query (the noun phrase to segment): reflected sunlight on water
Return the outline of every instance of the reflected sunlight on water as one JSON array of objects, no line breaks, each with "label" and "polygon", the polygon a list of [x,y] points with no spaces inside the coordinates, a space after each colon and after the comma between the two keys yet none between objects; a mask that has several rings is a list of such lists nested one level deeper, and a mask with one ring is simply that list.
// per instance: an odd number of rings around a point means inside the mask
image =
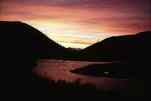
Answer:
[{"label": "reflected sunlight on water", "polygon": [[103,64],[112,63],[110,62],[96,62],[78,61],[60,60],[53,60],[43,59],[39,61],[37,66],[34,70],[35,73],[45,78],[48,78],[50,80],[54,80],[56,81],[61,80],[65,80],[67,82],[74,82],[78,80],[79,80],[81,84],[91,84],[97,87],[98,88],[105,90],[110,90],[117,89],[126,89],[128,85],[129,82],[128,79],[109,78],[105,77],[96,77],[83,75],[71,73],[70,71],[74,69],[81,68],[91,64]]}]

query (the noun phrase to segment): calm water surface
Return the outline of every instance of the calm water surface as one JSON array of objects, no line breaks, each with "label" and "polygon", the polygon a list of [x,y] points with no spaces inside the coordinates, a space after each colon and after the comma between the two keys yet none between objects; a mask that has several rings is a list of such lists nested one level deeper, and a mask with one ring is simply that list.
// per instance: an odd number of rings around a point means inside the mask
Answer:
[{"label": "calm water surface", "polygon": [[83,75],[71,73],[70,71],[75,69],[84,67],[91,64],[103,64],[112,63],[110,62],[95,62],[79,61],[61,60],[57,60],[43,59],[39,61],[37,66],[34,70],[37,74],[43,76],[41,77],[48,78],[50,80],[54,80],[56,81],[61,80],[65,80],[67,82],[76,82],[74,81],[79,80],[81,84],[91,84],[97,87],[98,88],[105,90],[122,89],[127,89],[130,85],[134,83],[135,82],[131,82],[131,80],[125,79],[114,78],[100,77],[96,77]]}]

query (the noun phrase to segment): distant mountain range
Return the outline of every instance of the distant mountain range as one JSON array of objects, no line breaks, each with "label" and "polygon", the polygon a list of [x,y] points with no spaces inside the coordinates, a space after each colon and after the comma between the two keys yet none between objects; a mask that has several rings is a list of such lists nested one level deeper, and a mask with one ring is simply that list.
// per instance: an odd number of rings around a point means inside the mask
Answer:
[{"label": "distant mountain range", "polygon": [[[139,79],[144,80],[149,77],[150,71],[150,65],[151,49],[150,51],[151,44],[150,46],[151,40],[151,31],[144,31],[146,32],[141,32],[134,35],[127,35],[123,36],[113,37],[108,38],[101,42],[96,43],[92,45],[81,51],[80,56],[83,58],[81,59],[94,60],[107,60],[114,61],[112,62],[114,63],[106,64],[93,64],[73,70],[71,72],[80,74],[84,75],[97,76],[102,76],[114,78],[135,78]],[[117,61],[117,62],[113,62],[115,61]]]},{"label": "distant mountain range", "polygon": [[[94,64],[84,67],[79,68],[72,71],[71,72],[85,75],[98,76],[103,76],[115,78],[140,78],[138,79],[144,80],[149,77],[150,71],[149,69],[150,65],[151,49],[150,51],[151,45],[150,46],[151,40],[151,31],[144,31],[146,32],[142,32],[132,35],[128,35],[115,37],[111,37],[106,39],[101,42],[96,43],[92,45],[81,51],[80,56],[83,58],[81,59],[94,60],[106,60],[113,61],[113,63],[109,64]],[[116,62],[114,64],[114,61],[118,61]]]},{"label": "distant mountain range", "polygon": [[119,60],[142,59],[143,57],[147,57],[150,52],[149,52],[151,33],[151,31],[142,32],[132,35],[128,35],[115,37],[111,37],[104,40],[100,42],[94,44],[82,50],[78,50],[71,48],[66,48],[60,45],[54,41],[49,38],[41,32],[39,31],[35,28],[27,24],[22,22],[12,21],[0,21],[0,33],[10,36],[17,36],[19,40],[18,42],[19,44],[19,42],[23,44],[22,47],[25,48],[23,47],[29,48],[27,45],[28,41],[31,46],[32,56],[33,60],[40,58],[57,58],[68,59],[93,60],[98,60],[100,61],[102,59]]},{"label": "distant mountain range", "polygon": [[123,60],[129,60],[138,59],[142,60],[143,56],[145,59],[150,53],[149,49],[150,51],[151,35],[151,31],[144,31],[146,32],[142,32],[132,35],[128,35],[115,37],[111,37],[104,40],[100,42],[94,44],[90,46],[85,49],[80,53],[83,58],[90,59],[100,59]]}]

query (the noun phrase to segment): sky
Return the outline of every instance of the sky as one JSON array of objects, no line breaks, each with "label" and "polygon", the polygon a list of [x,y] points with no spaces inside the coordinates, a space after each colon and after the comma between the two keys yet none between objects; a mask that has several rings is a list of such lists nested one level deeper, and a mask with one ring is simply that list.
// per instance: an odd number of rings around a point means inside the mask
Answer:
[{"label": "sky", "polygon": [[7,21],[21,21],[31,25],[41,31],[51,39],[62,45],[66,47],[79,48],[84,48],[95,43],[111,36],[126,35],[134,34],[142,31],[151,30],[151,0],[0,0],[0,20]]}]

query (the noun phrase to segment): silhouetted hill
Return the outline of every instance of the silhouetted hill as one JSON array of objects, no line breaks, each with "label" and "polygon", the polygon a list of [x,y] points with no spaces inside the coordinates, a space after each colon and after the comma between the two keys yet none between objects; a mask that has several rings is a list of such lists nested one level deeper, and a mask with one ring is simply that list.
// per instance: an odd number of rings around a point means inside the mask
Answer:
[{"label": "silhouetted hill", "polygon": [[115,37],[111,37],[106,39],[101,42],[99,42],[88,47],[81,52],[81,56],[85,58],[92,59],[108,59],[125,60],[142,59],[143,57],[147,58],[150,53],[149,48],[150,50],[150,47],[151,31],[147,31],[145,32],[141,32],[134,35],[128,35]]},{"label": "silhouetted hill", "polygon": [[[22,46],[22,44],[25,49],[25,53],[21,53],[24,54],[30,52],[32,56],[32,61],[34,62],[36,59],[41,58],[60,58],[65,57],[69,54],[67,49],[50,39],[41,32],[36,29],[33,27],[29,25],[22,22],[4,21],[0,21],[0,33],[3,34],[8,35],[8,36],[6,40],[8,39],[8,42],[10,39],[9,40],[9,36],[13,36],[11,37],[10,38],[13,38],[15,39],[13,40],[18,42],[13,44],[15,45],[14,46],[19,44],[20,42],[20,46]],[[19,48],[18,46],[18,49],[22,49],[21,47]],[[28,44],[29,42],[30,40],[30,44]],[[29,51],[26,51],[27,50]]]},{"label": "silhouetted hill", "polygon": [[151,55],[150,50],[150,45],[151,41],[150,40],[151,36],[151,32],[149,31],[145,31],[147,32],[141,32],[134,35],[130,35],[115,37],[108,38],[101,42],[99,42],[87,48],[82,51],[81,56],[83,56],[84,59],[94,59],[98,60],[105,59],[113,61],[117,60],[119,62],[114,62],[110,64],[103,64],[91,65],[84,67],[79,68],[72,71],[71,72],[77,73],[85,75],[97,76],[118,77],[134,78],[134,77],[138,79],[144,83],[148,82],[148,80],[150,76],[150,59]]}]

